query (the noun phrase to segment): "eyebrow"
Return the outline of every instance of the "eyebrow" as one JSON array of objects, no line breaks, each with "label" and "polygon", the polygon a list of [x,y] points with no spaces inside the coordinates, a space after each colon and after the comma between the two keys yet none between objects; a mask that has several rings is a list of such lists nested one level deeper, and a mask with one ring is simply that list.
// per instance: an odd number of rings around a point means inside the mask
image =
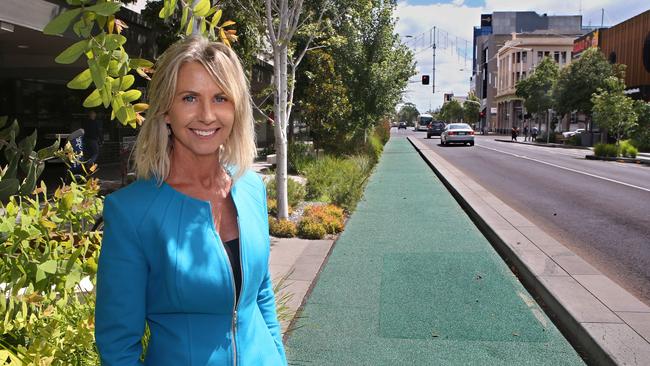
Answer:
[{"label": "eyebrow", "polygon": [[[191,90],[184,90],[176,93],[175,95],[189,94],[193,94],[198,95],[202,93],[199,93],[199,92]],[[227,95],[223,92],[218,92],[220,93],[216,93],[215,96],[225,96]]]}]

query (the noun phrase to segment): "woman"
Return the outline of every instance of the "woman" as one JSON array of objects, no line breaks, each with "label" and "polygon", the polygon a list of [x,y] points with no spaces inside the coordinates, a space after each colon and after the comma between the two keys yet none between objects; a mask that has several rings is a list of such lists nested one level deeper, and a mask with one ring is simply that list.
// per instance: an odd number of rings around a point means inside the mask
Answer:
[{"label": "woman", "polygon": [[269,242],[265,188],[260,178],[248,170],[255,155],[253,124],[248,85],[238,58],[230,48],[218,43],[212,43],[201,37],[191,37],[173,45],[161,56],[149,88],[150,109],[136,142],[135,152],[136,182],[108,196],[104,208],[105,228],[97,278],[96,341],[103,365],[138,365],[142,351],[141,339],[147,323],[151,334],[144,362],[148,365],[285,365],[286,361],[276,314],[273,288],[268,268]]}]

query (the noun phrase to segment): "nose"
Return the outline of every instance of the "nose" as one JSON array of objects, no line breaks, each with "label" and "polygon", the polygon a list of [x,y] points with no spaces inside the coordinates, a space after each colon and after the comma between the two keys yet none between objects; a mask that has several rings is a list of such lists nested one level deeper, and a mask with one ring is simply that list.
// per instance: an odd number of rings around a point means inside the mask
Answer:
[{"label": "nose", "polygon": [[201,105],[201,116],[200,121],[205,124],[209,124],[213,123],[216,119],[216,106],[212,103],[208,101],[203,101]]}]

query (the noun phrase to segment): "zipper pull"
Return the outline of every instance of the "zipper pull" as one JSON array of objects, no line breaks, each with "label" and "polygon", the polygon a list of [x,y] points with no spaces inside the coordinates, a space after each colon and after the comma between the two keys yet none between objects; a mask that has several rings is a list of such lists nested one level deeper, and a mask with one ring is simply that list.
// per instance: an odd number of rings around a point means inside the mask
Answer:
[{"label": "zipper pull", "polygon": [[235,310],[233,314],[233,323],[236,327],[237,323],[237,311]]}]

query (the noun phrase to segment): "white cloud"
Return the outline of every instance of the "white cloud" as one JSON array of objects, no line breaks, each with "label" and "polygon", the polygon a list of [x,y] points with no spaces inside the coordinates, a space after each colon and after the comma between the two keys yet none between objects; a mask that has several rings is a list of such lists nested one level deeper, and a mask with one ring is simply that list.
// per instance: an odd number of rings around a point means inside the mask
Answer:
[{"label": "white cloud", "polygon": [[[471,7],[464,5],[464,0],[452,0],[454,3],[423,5],[411,5],[406,1],[399,1],[395,15],[398,19],[396,30],[402,37],[421,35],[415,38],[402,38],[416,53],[417,69],[418,73],[412,80],[419,80],[422,74],[431,74],[432,64],[432,49],[421,51],[430,45],[430,29],[434,26],[462,39],[468,41],[468,60],[460,58],[448,42],[446,49],[441,38],[436,54],[436,94],[432,94],[431,85],[425,86],[418,82],[409,84],[403,101],[415,103],[420,111],[438,107],[442,104],[443,93],[452,92],[456,95],[466,95],[469,90],[469,79],[472,67],[472,49],[473,27],[479,25],[480,14],[498,11],[535,11],[540,14],[557,15],[578,15],[582,9],[583,25],[601,25],[601,9],[605,9],[604,22],[606,26],[614,25],[650,9],[650,3],[646,1],[614,0],[485,0],[485,7]],[[461,41],[460,48],[465,49],[465,44]]]}]

